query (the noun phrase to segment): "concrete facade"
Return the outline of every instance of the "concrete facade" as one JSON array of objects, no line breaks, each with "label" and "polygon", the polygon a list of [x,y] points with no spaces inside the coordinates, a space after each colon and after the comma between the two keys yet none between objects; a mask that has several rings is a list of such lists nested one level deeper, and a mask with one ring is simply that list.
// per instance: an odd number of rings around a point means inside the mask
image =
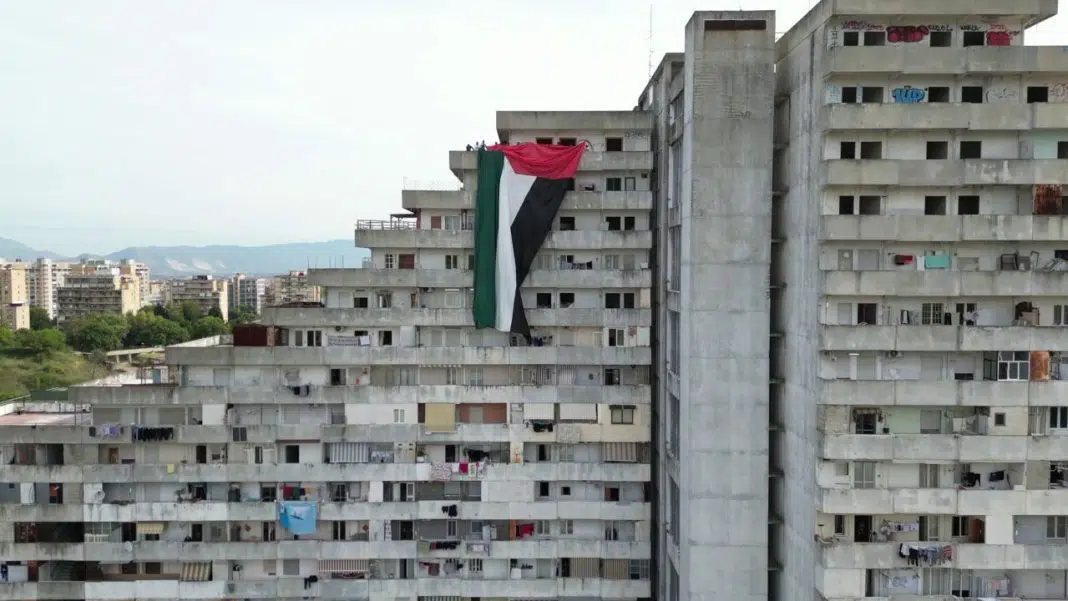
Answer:
[{"label": "concrete facade", "polygon": [[119,274],[117,267],[106,270],[93,270],[80,274],[70,273],[64,279],[64,285],[57,290],[57,319],[61,321],[95,313],[112,313],[124,315],[141,309],[139,279],[135,276]]},{"label": "concrete facade", "polygon": [[244,308],[249,309],[258,314],[262,312],[266,295],[268,283],[268,279],[237,274],[231,279],[229,300],[231,313]]},{"label": "concrete facade", "polygon": [[26,329],[30,327],[29,304],[29,295],[27,275],[28,270],[25,263],[13,263],[5,265],[0,265],[0,324],[12,330]]},{"label": "concrete facade", "polygon": [[230,292],[229,280],[216,279],[209,275],[200,275],[185,279],[168,281],[165,297],[167,303],[194,302],[199,306],[202,314],[207,315],[213,310],[217,310],[224,321],[228,319],[230,304],[229,298]]},{"label": "concrete facade", "polygon": [[276,276],[268,280],[265,292],[264,306],[277,306],[292,303],[317,303],[321,301],[322,295],[321,287],[309,283],[309,276],[307,271],[292,271],[286,274]]},{"label": "concrete facade", "polygon": [[775,204],[773,279],[773,330],[782,334],[773,350],[773,463],[783,476],[773,479],[773,547],[783,563],[772,585],[784,596],[837,600],[918,595],[930,599],[957,597],[1067,598],[1063,553],[1062,462],[1068,459],[1061,440],[1061,360],[1065,303],[1062,198],[1068,144],[1062,83],[1068,80],[1068,54],[1060,47],[1023,47],[1025,29],[1057,12],[1055,0],[868,3],[840,0],[820,4],[777,43],[776,186],[784,194]]}]

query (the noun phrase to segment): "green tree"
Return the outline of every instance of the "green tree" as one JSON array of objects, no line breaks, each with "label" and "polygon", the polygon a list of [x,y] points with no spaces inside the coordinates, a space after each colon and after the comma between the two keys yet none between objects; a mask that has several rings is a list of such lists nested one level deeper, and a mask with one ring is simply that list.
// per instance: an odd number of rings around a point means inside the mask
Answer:
[{"label": "green tree", "polygon": [[50,318],[46,309],[39,307],[30,307],[30,330],[41,330],[54,327],[54,321]]},{"label": "green tree", "polygon": [[190,324],[198,320],[203,315],[199,304],[193,301],[183,301],[180,306],[180,309],[185,322]]},{"label": "green tree", "polygon": [[20,330],[15,333],[15,342],[18,347],[32,351],[39,354],[61,351],[67,348],[64,336],[60,330],[53,328],[48,328],[39,330]]},{"label": "green tree", "polygon": [[129,330],[124,339],[124,345],[128,348],[145,346],[149,347],[164,346],[186,342],[189,338],[189,331],[181,324],[156,315],[150,310],[128,316]]},{"label": "green tree", "polygon": [[0,325],[0,348],[10,348],[15,346],[15,334],[10,328],[5,325]]},{"label": "green tree", "polygon": [[64,325],[68,344],[75,349],[83,352],[106,351],[116,350],[122,348],[122,342],[129,329],[125,316],[114,314],[95,314],[73,319]]},{"label": "green tree", "polygon": [[259,320],[259,316],[252,307],[244,306],[240,306],[230,313],[230,319],[229,319],[231,326],[252,324]]},{"label": "green tree", "polygon": [[208,316],[217,317],[221,319],[224,318],[221,309],[217,306],[212,306],[208,312]]},{"label": "green tree", "polygon": [[230,333],[230,328],[228,324],[219,317],[210,316],[206,316],[200,318],[194,322],[191,328],[192,339],[196,339],[203,338]]}]

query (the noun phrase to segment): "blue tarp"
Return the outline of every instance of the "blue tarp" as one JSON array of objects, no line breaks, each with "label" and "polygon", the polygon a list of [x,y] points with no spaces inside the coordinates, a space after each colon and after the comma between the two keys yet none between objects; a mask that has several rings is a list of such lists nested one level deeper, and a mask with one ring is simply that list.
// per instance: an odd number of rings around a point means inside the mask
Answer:
[{"label": "blue tarp", "polygon": [[317,507],[315,503],[303,501],[299,502],[279,502],[279,521],[281,526],[295,535],[303,535],[314,534],[317,529]]}]

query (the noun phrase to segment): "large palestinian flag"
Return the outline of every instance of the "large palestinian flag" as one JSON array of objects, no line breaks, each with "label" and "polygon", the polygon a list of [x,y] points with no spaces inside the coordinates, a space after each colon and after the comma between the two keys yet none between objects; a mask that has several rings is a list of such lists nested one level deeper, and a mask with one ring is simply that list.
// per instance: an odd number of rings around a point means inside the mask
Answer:
[{"label": "large palestinian flag", "polygon": [[548,234],[568,188],[568,181],[575,176],[586,145],[566,146],[525,143],[513,145],[496,145],[479,151],[475,211],[474,257],[475,263],[473,313],[475,326],[520,334],[529,339],[530,333],[519,290]]}]

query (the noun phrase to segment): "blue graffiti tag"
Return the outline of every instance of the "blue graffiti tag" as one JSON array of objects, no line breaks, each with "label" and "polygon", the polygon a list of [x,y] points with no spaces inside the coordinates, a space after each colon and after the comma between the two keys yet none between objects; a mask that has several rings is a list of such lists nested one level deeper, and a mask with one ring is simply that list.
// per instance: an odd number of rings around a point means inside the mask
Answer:
[{"label": "blue graffiti tag", "polygon": [[909,104],[920,103],[925,99],[926,93],[925,89],[906,86],[902,88],[897,88],[891,91],[895,103]]}]

